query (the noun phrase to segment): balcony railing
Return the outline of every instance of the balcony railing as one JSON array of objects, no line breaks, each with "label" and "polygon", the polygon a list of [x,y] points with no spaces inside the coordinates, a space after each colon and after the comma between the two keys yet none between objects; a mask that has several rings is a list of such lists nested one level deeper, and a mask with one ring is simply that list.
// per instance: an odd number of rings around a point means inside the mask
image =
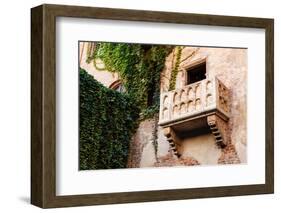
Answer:
[{"label": "balcony railing", "polygon": [[206,116],[216,113],[224,120],[228,120],[229,116],[229,90],[217,77],[205,79],[172,91],[164,92],[161,95],[160,102],[159,125],[166,127],[167,126],[171,126],[175,123],[180,123],[185,121],[194,119],[199,117]]}]

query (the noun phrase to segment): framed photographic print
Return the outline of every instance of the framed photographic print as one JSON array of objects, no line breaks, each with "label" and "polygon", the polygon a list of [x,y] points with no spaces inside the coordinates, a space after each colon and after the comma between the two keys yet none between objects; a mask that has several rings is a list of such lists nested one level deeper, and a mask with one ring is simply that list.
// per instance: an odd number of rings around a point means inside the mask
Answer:
[{"label": "framed photographic print", "polygon": [[42,5],[31,9],[31,97],[32,122],[31,161],[31,203],[42,208],[169,200],[274,193],[274,98],[274,24],[273,19],[193,14],[55,5]]}]

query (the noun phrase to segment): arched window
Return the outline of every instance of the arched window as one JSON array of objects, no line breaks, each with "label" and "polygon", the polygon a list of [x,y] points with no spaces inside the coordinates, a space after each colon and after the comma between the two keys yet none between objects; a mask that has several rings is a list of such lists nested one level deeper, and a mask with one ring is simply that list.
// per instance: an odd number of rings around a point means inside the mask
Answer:
[{"label": "arched window", "polygon": [[121,81],[122,80],[116,80],[118,81],[114,81],[109,87],[109,88],[119,92],[121,93],[125,92],[125,88]]}]

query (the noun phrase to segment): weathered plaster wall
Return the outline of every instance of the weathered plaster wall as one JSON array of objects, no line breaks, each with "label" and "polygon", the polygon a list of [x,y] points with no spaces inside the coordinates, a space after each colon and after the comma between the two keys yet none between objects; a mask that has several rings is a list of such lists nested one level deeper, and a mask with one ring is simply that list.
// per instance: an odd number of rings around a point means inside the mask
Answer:
[{"label": "weathered plaster wall", "polygon": [[216,147],[214,136],[211,134],[206,134],[198,136],[189,138],[188,138],[184,140],[180,149],[182,149],[181,154],[182,152],[182,158],[189,157],[191,157],[195,159],[201,164],[217,164],[219,158],[221,154],[221,150],[217,145]]},{"label": "weathered plaster wall", "polygon": [[[207,162],[203,162],[207,164],[212,164],[217,161],[219,163],[246,163],[247,157],[247,145],[246,120],[247,116],[246,107],[247,75],[247,49],[216,48],[190,47],[185,47],[182,52],[181,61],[176,81],[176,88],[180,88],[186,84],[186,70],[194,65],[206,61],[206,76],[211,77],[215,76],[221,80],[230,90],[231,94],[230,93],[231,100],[229,126],[230,132],[231,144],[223,150],[209,149],[209,155],[206,155]],[[174,52],[167,57],[165,69],[163,70],[161,80],[161,91],[168,91],[169,87],[169,81],[173,65],[175,62],[175,56]],[[187,150],[196,150],[198,151],[193,151],[194,155],[200,156],[196,159],[200,162],[201,155],[199,150],[204,149],[205,146],[197,149],[193,139],[183,142],[185,143],[183,152],[186,153],[191,152]],[[199,142],[200,140],[204,143],[204,138],[197,139],[199,148],[201,146]],[[222,153],[218,159],[218,153]],[[212,159],[207,156],[213,156]],[[193,148],[189,149],[191,145]]]},{"label": "weathered plaster wall", "polygon": [[155,138],[152,131],[157,124],[154,119],[149,119],[140,123],[139,127],[136,132],[131,143],[129,156],[128,165],[129,168],[148,167],[153,167],[156,162],[156,152],[154,142],[155,144]]},{"label": "weathered plaster wall", "polygon": [[182,157],[179,159],[171,152],[168,141],[164,135],[162,127],[158,126],[157,132],[156,143],[157,147],[155,151],[155,139],[153,136],[153,131],[155,124],[158,121],[154,119],[150,119],[141,122],[137,131],[133,139],[131,144],[128,165],[129,168],[149,167],[174,166],[189,165],[212,165],[216,164],[237,163],[241,162],[237,158],[237,156],[233,146],[231,146],[223,151],[215,145],[215,140],[212,134],[205,134],[198,136],[188,138],[183,140],[181,148]]},{"label": "weathered plaster wall", "polygon": [[95,68],[93,64],[93,62],[89,63],[86,62],[87,58],[87,50],[89,43],[90,42],[79,42],[79,50],[80,55],[79,66],[84,69],[90,74],[98,81],[102,83],[104,86],[108,87],[119,78],[117,73],[114,73],[106,71],[100,71]]}]

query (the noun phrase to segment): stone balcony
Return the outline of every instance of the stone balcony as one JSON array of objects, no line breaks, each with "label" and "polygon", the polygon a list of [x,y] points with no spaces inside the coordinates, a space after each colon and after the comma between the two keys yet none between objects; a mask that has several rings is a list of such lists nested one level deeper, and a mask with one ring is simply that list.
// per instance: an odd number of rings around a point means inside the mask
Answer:
[{"label": "stone balcony", "polygon": [[164,92],[161,95],[160,102],[159,125],[164,128],[164,133],[168,139],[169,142],[176,155],[181,156],[177,151],[177,147],[180,146],[182,138],[196,134],[204,133],[204,131],[209,131],[214,135],[216,143],[221,147],[223,147],[227,144],[229,139],[228,128],[228,122],[230,110],[229,106],[230,102],[229,90],[218,78],[214,77],[205,79],[172,91]]}]

